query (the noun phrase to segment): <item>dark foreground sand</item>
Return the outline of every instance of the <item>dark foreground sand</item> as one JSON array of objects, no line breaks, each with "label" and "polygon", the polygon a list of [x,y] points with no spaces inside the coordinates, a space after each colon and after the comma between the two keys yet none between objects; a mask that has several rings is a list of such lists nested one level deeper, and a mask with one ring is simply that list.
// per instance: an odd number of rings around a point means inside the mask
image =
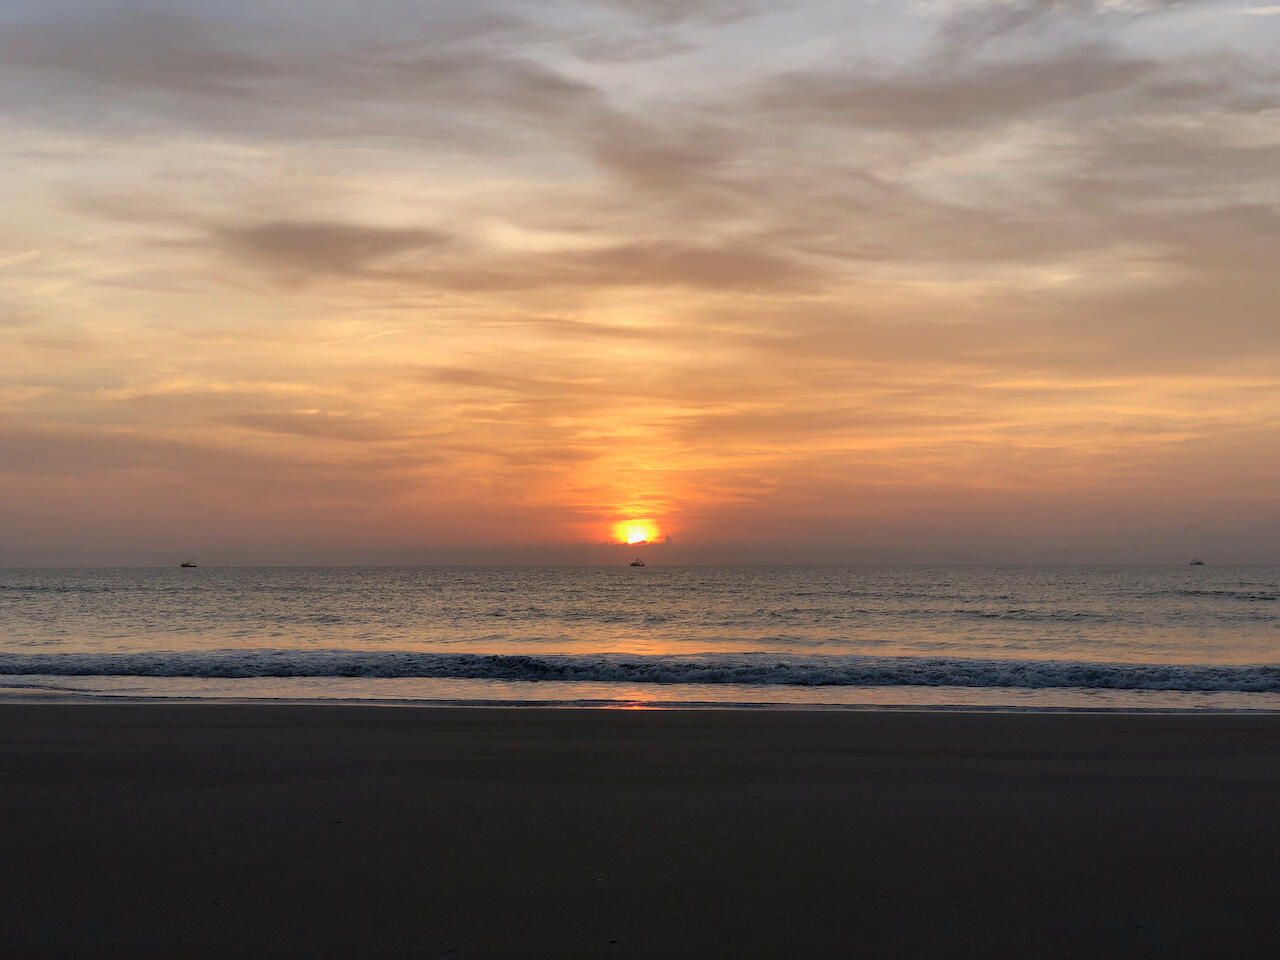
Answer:
[{"label": "dark foreground sand", "polygon": [[6,957],[802,957],[1275,957],[1280,952],[1280,717],[504,710],[321,706],[0,704],[0,954]]}]

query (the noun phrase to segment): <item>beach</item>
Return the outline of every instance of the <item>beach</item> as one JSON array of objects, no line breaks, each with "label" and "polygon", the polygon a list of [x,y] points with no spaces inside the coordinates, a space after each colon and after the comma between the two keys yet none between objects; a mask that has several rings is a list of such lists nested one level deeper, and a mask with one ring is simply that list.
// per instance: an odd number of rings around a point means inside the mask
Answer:
[{"label": "beach", "polygon": [[7,843],[0,898],[8,957],[478,957],[1159,956],[1272,956],[1277,936],[1276,852],[1280,847],[1280,720],[1279,716],[732,710],[657,711],[180,703],[0,704],[0,807]]}]

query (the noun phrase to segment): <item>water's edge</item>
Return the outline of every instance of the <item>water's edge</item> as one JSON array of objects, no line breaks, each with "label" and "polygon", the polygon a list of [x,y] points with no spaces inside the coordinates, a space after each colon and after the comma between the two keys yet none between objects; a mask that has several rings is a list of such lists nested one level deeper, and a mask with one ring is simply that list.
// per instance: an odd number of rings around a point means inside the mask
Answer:
[{"label": "water's edge", "polygon": [[1280,712],[1280,694],[1231,691],[1124,690],[1074,687],[1046,688],[938,686],[809,686],[679,683],[675,684],[508,680],[464,678],[257,677],[246,678],[25,675],[0,679],[0,700],[92,701],[294,702],[520,706],[568,706],[600,708],[837,710],[842,709],[972,710],[1018,712],[1064,711],[1105,712]]},{"label": "water's edge", "polygon": [[913,713],[1041,714],[1219,716],[1249,715],[1280,716],[1280,708],[1117,707],[1027,706],[952,704],[925,705],[915,704],[789,703],[738,701],[703,701],[639,702],[632,700],[503,700],[320,698],[220,698],[47,692],[0,685],[0,704],[96,705],[109,704],[149,705],[213,705],[235,707],[283,706],[288,707],[333,706],[404,708],[579,710],[635,711],[639,710],[678,711],[814,712]]}]

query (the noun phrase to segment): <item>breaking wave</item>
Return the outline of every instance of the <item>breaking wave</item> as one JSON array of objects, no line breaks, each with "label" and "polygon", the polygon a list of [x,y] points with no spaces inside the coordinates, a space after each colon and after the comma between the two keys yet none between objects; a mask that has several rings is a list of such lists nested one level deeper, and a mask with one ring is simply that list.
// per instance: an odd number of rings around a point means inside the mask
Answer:
[{"label": "breaking wave", "polygon": [[1140,663],[846,656],[780,656],[762,653],[637,656],[633,655],[502,655],[396,652],[268,650],[99,654],[0,654],[0,675],[182,677],[217,678],[436,678],[535,681],[573,681],[678,684],[683,683],[812,686],[933,686],[1197,691],[1280,692],[1280,665],[1179,665]]}]

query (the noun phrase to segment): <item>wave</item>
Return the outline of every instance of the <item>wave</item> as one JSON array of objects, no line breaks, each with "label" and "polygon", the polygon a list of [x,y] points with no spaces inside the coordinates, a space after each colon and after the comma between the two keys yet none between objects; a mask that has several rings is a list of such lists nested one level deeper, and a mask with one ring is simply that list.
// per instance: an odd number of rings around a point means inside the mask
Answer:
[{"label": "wave", "polygon": [[263,650],[223,651],[200,653],[38,654],[0,654],[0,675],[183,677],[216,678],[427,678],[680,684],[684,683],[811,686],[933,686],[1259,692],[1280,692],[1280,665],[1209,665],[813,655],[784,657],[763,653],[636,656],[632,655],[502,655],[389,652]]},{"label": "wave", "polygon": [[[1034,623],[1070,623],[1093,622],[1104,623],[1113,621],[1116,617],[1087,610],[1038,610],[1025,608],[993,609],[958,608],[951,611],[952,615],[958,618],[981,621],[986,620],[997,620]],[[926,610],[921,612],[927,614],[934,613]]]},{"label": "wave", "polygon": [[1272,602],[1280,600],[1280,594],[1273,591],[1261,590],[1194,589],[1182,589],[1152,594],[1153,596],[1164,595],[1182,597],[1206,597],[1239,600],[1247,602]]}]

